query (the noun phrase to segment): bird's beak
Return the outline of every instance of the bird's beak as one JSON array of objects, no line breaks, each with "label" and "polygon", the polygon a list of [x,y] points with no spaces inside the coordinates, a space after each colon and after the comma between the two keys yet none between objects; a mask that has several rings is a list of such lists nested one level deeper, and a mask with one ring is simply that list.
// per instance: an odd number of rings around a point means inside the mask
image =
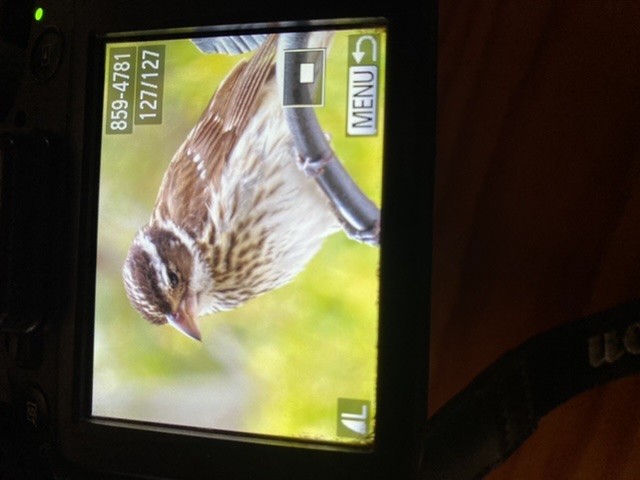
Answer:
[{"label": "bird's beak", "polygon": [[193,339],[201,341],[201,334],[196,322],[197,312],[197,299],[196,295],[186,294],[175,313],[166,315],[168,323],[180,332]]}]

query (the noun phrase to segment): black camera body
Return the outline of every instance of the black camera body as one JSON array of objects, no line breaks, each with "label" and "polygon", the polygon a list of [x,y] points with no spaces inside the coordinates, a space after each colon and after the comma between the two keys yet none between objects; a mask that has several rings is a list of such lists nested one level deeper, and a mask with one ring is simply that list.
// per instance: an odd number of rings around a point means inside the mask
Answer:
[{"label": "black camera body", "polygon": [[70,307],[73,273],[70,262],[74,245],[72,210],[78,199],[78,182],[69,177],[78,170],[79,162],[72,162],[69,114],[71,62],[71,37],[74,8],[72,2],[64,2],[51,9],[49,22],[34,22],[35,5],[31,2],[6,1],[0,7],[1,38],[0,45],[3,76],[0,112],[0,329],[2,341],[0,360],[0,399],[2,410],[1,472],[12,478],[53,478],[53,445],[57,423],[58,375],[60,326]]},{"label": "black camera body", "polygon": [[[422,5],[418,11],[401,1],[364,5],[333,1],[313,5],[269,2],[248,6],[204,1],[181,2],[72,0],[49,0],[37,3],[3,0],[0,22],[7,26],[0,39],[2,70],[9,73],[0,108],[0,383],[0,446],[11,460],[2,468],[19,478],[97,478],[208,478],[224,475],[228,478],[413,478],[419,470],[419,441],[427,414],[428,340],[432,182],[435,141],[435,5]],[[92,315],[96,265],[96,226],[105,84],[105,38],[132,41],[143,31],[149,38],[173,38],[212,28],[216,31],[296,31],[348,25],[365,19],[379,19],[388,29],[387,59],[380,279],[375,440],[365,447],[310,442],[258,435],[233,435],[223,431],[169,426],[146,421],[129,422],[93,417],[91,410],[94,321]]]},{"label": "black camera body", "polygon": [[33,6],[26,2],[4,2],[1,13],[3,26],[2,51],[4,86],[1,116],[2,200],[0,212],[1,251],[0,270],[0,315],[4,331],[27,333],[38,329],[44,322],[44,313],[55,299],[56,282],[50,283],[55,265],[62,257],[61,227],[68,219],[63,219],[62,199],[71,185],[62,170],[71,166],[64,159],[70,155],[66,150],[70,144],[68,114],[70,66],[63,60],[64,44],[62,31],[70,28],[72,5],[61,6],[60,11],[51,13],[59,18],[60,30],[51,26],[33,25]]}]

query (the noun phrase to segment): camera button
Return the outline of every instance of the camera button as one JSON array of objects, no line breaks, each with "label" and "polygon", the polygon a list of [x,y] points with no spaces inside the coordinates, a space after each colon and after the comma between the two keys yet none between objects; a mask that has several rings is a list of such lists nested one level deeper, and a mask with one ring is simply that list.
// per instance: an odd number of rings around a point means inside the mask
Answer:
[{"label": "camera button", "polygon": [[37,432],[42,432],[46,430],[49,422],[49,409],[43,392],[37,386],[28,386],[24,392],[20,406],[22,421],[25,426],[30,430]]},{"label": "camera button", "polygon": [[63,35],[56,30],[50,29],[40,35],[35,42],[31,54],[31,60],[30,64],[32,74],[37,81],[43,82],[54,76],[61,64],[63,52]]}]

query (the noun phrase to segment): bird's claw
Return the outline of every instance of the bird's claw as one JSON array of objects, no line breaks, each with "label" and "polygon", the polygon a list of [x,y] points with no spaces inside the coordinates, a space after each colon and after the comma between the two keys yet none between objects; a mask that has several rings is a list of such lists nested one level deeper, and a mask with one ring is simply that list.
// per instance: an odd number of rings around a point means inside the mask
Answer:
[{"label": "bird's claw", "polygon": [[334,157],[330,156],[331,157],[318,159],[319,158],[309,158],[299,157],[298,164],[299,168],[304,172],[307,177],[313,178],[317,177],[323,174],[326,165],[331,162]]}]

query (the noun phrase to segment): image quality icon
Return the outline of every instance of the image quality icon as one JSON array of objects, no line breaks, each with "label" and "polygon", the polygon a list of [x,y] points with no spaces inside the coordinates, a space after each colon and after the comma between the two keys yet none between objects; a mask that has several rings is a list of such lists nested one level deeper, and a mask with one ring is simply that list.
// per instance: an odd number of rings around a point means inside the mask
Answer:
[{"label": "image quality icon", "polygon": [[367,436],[370,432],[370,428],[371,402],[364,400],[338,398],[338,414],[337,435],[342,437],[361,438]]}]

